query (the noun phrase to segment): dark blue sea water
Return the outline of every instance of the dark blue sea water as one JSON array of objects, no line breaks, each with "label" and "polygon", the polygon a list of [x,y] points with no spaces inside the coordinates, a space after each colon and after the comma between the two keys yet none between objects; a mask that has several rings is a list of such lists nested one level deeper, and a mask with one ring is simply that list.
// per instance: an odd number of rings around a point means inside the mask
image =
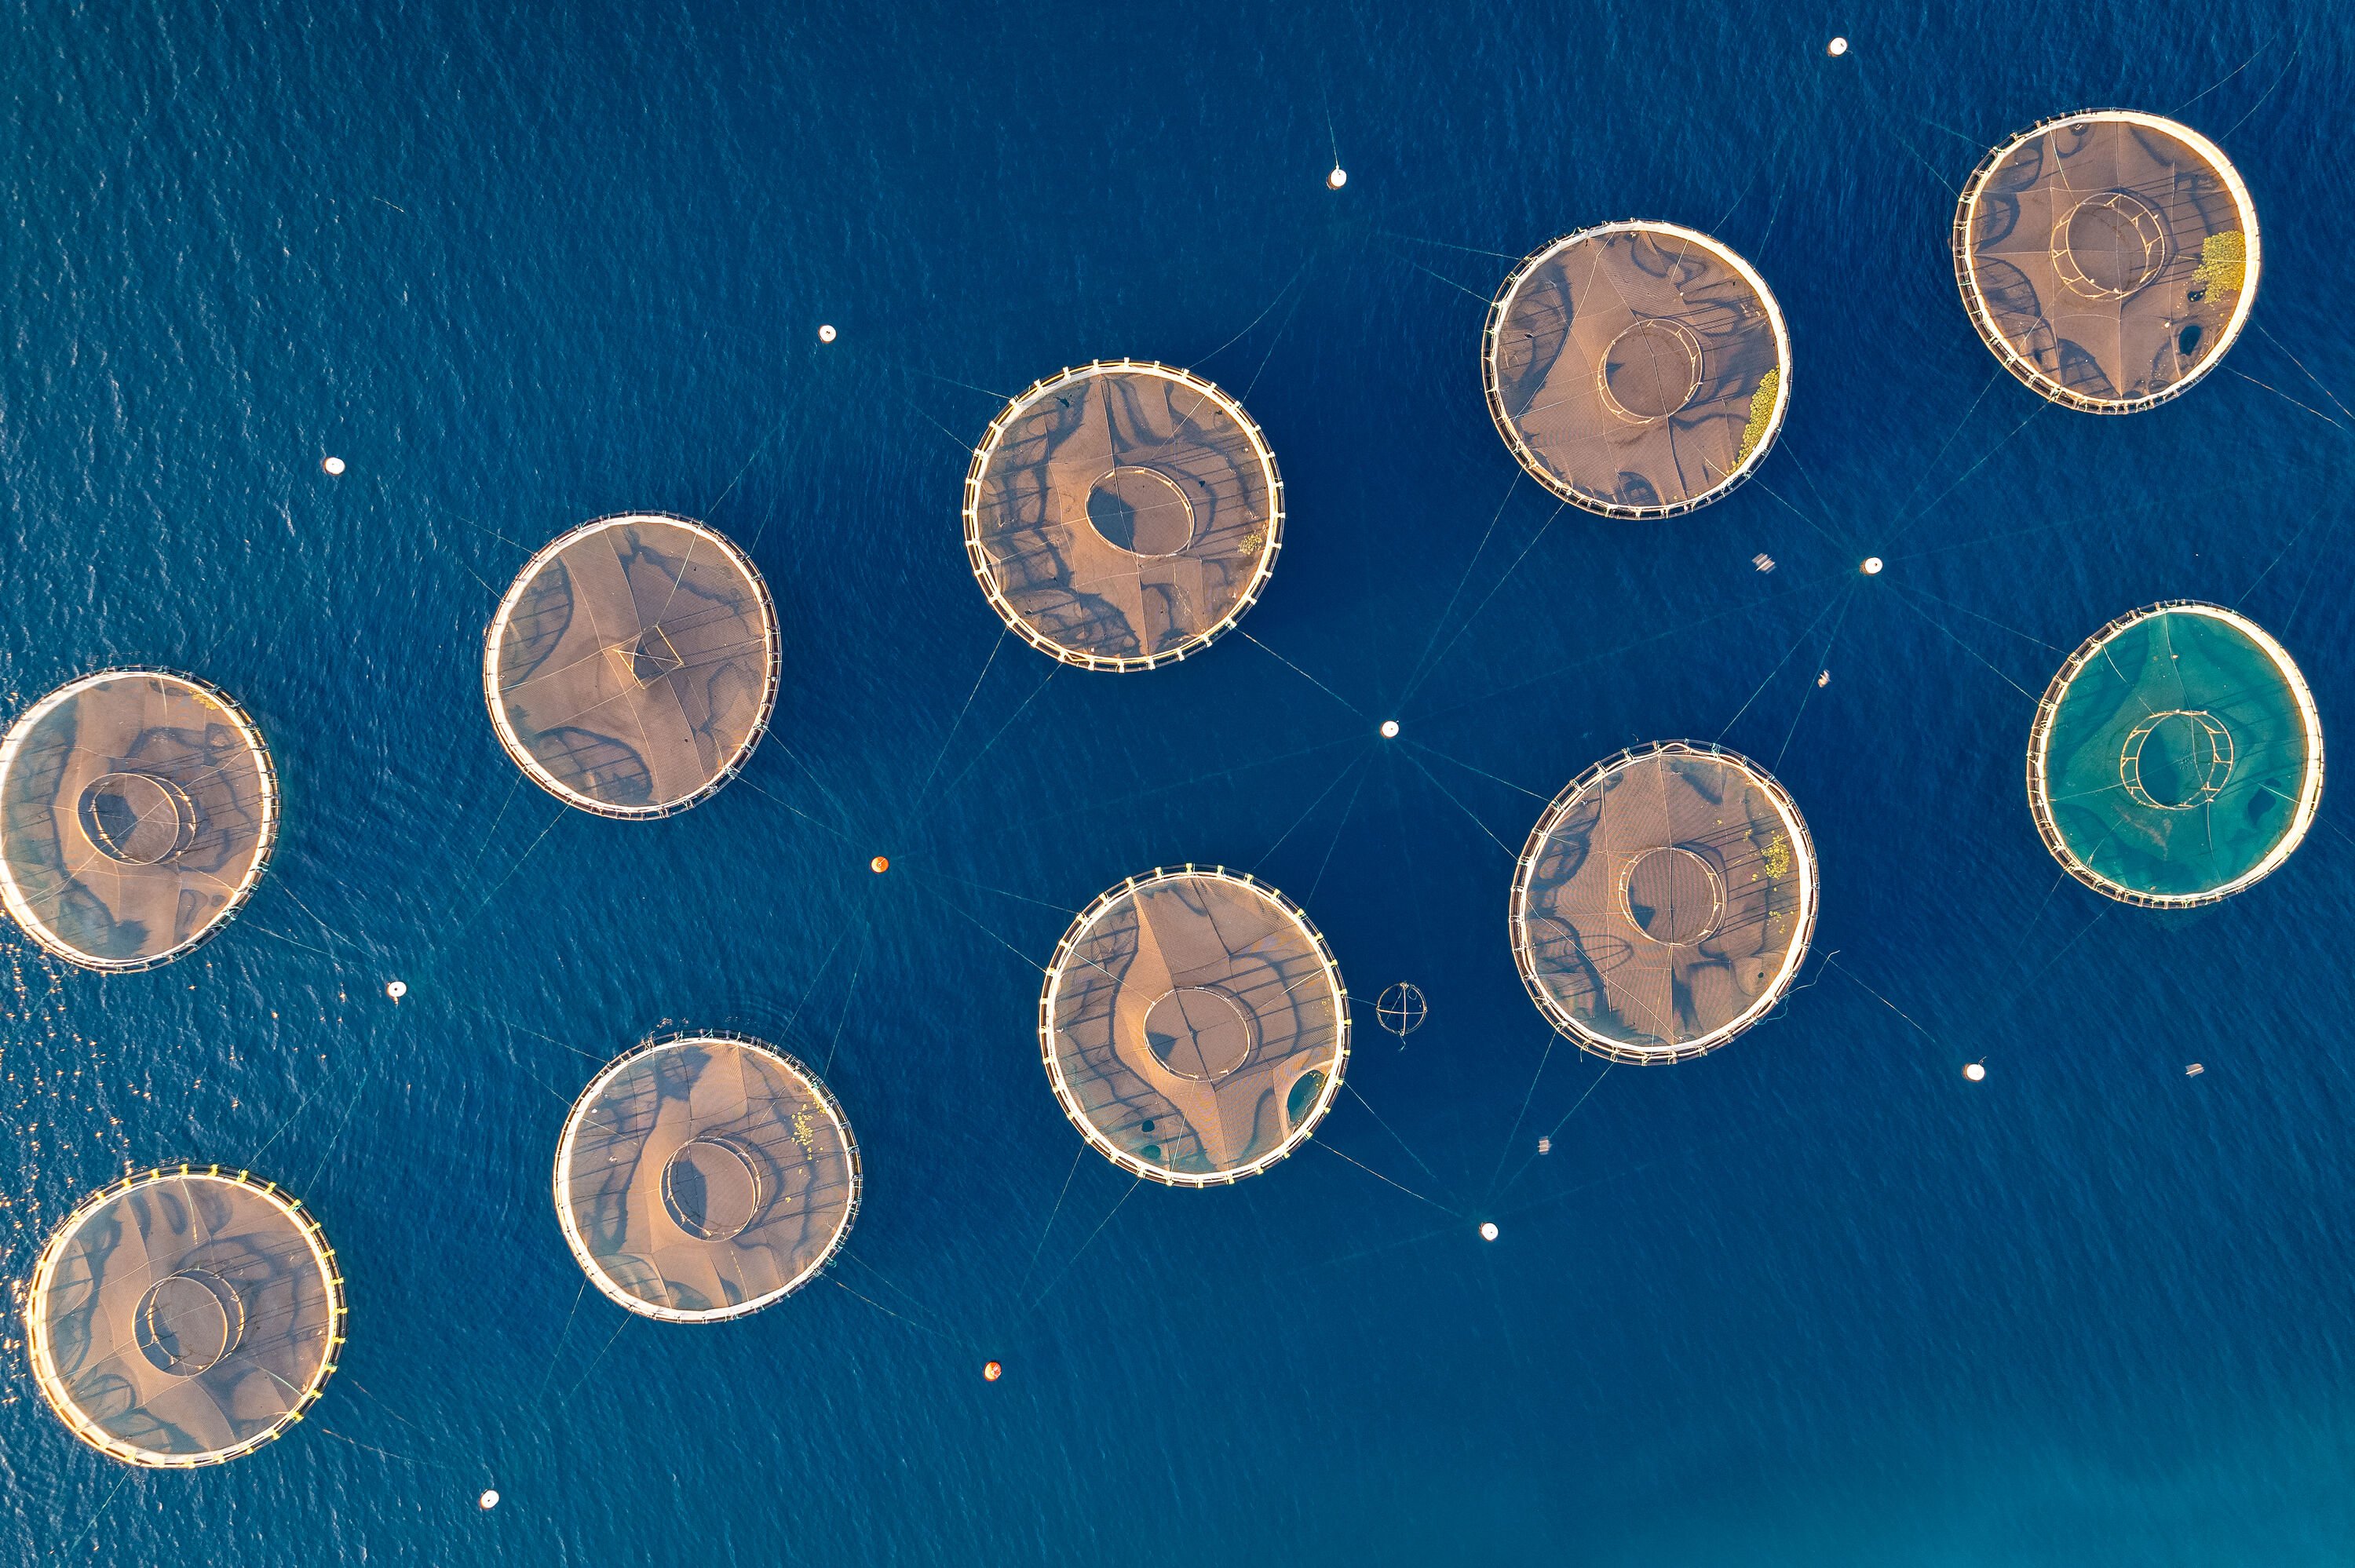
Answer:
[{"label": "dark blue sea water", "polygon": [[[286,788],[285,836],[248,914],[190,959],[132,978],[65,972],[7,934],[0,1069],[10,1279],[67,1206],[131,1162],[186,1156],[263,1169],[321,1214],[349,1277],[351,1344],[314,1418],[260,1455],[194,1476],[126,1472],[76,1445],[34,1395],[12,1324],[0,1414],[0,1556],[121,1563],[2323,1563],[2355,1554],[2355,1335],[2349,1327],[2355,849],[2333,791],[2307,845],[2266,884],[2195,917],[2143,915],[2062,880],[2031,829],[2020,773],[2032,699],[2065,652],[2115,614],[2165,597],[2241,603],[2302,662],[2336,745],[2351,705],[2350,26],[2343,12],[2004,1],[1934,12],[1770,5],[1028,6],[19,5],[0,50],[0,706],[110,662],[164,662],[226,684],[266,728]],[[1075,907],[1127,873],[1188,858],[1252,868],[1306,904],[1359,996],[1411,979],[1432,1015],[1403,1049],[1363,1012],[1348,1093],[1301,1156],[1231,1192],[1143,1190],[1076,1143],[1038,1064],[1037,971]],[[1001,633],[964,562],[956,513],[968,450],[1003,397],[1070,363],[1123,354],[1191,365],[1247,398],[1288,480],[1286,548],[1248,633],[1150,675],[1064,673]],[[1612,1073],[1552,1039],[1518,985],[1504,932],[1509,864],[1545,795],[1625,744],[1718,736],[1776,768],[1808,816],[1824,866],[1817,959],[1783,1014],[1701,1063]],[[1625,216],[1708,228],[1755,260],[1787,312],[1796,351],[1790,422],[1757,481],[1691,518],[1644,526],[1561,514],[1517,472],[1482,408],[1476,350],[1486,301],[1515,258],[1568,228]],[[2250,333],[2188,397],[2128,419],[2051,409],[1996,369],[1957,302],[1946,249],[1955,187],[1993,140],[2051,111],[2112,103],[2181,114],[2238,162],[2264,220],[2263,290]],[[481,629],[527,551],[583,517],[635,506],[706,515],[749,547],[778,595],[787,655],[774,730],[737,784],[672,821],[599,821],[519,784],[481,711]],[[864,1145],[867,1205],[829,1280],[744,1322],[702,1330],[644,1322],[584,1290],[550,1213],[548,1171],[566,1105],[599,1063],[670,1022],[748,1028],[826,1065]]]}]

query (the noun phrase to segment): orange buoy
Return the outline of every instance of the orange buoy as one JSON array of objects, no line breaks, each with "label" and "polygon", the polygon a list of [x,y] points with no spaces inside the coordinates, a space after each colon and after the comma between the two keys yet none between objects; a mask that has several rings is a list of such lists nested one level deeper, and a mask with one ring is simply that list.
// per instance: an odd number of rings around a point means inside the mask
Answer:
[{"label": "orange buoy", "polygon": [[873,873],[879,874],[888,871],[890,863],[887,857],[880,855],[877,855],[870,860],[870,868]]},{"label": "orange buoy", "polygon": [[986,1381],[994,1382],[998,1381],[1003,1374],[1003,1368],[1000,1362],[993,1360],[986,1362],[983,1372]]}]

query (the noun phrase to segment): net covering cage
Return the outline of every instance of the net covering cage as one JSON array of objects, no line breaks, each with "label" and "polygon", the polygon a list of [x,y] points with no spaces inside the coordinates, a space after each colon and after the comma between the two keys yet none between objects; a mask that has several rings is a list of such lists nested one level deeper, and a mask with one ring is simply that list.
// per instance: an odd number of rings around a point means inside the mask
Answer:
[{"label": "net covering cage", "polygon": [[1103,894],[1080,914],[1055,950],[1041,996],[1039,1023],[1043,1061],[1058,1102],[1089,1143],[1125,1171],[1166,1184],[1198,1188],[1230,1183],[1266,1169],[1305,1141],[1338,1092],[1348,1054],[1348,1000],[1330,948],[1303,912],[1282,895],[1240,872],[1190,865],[1150,871]]},{"label": "net covering cage", "polygon": [[2260,266],[2259,227],[2249,192],[2222,152],[2199,133],[2158,115],[2104,110],[2042,120],[1989,152],[1960,196],[1953,234],[1954,260],[1964,302],[1980,335],[2013,376],[2052,401],[2088,412],[2122,413],[2142,409],[2181,393],[2215,365],[2243,327],[2254,302]]},{"label": "net covering cage", "polygon": [[1498,430],[1526,470],[1563,500],[1606,515],[1644,519],[1684,514],[1724,494],[1757,469],[1781,427],[1789,395],[1790,346],[1783,317],[1769,288],[1746,260],[1706,235],[1668,223],[1630,221],[1601,225],[1566,236],[1529,257],[1508,277],[1492,304],[1484,334],[1483,377],[1489,412]]},{"label": "net covering cage", "polygon": [[1669,741],[1624,752],[1586,770],[1561,791],[1540,818],[1517,864],[1510,904],[1511,943],[1525,987],[1549,1021],[1584,1049],[1615,1061],[1646,1065],[1686,1060],[1717,1048],[1756,1022],[1788,991],[1805,955],[1817,910],[1817,865],[1805,821],[1780,785],[1755,763],[1715,746]]},{"label": "net covering cage", "polygon": [[261,736],[243,710],[222,691],[193,677],[154,669],[115,669],[76,679],[42,698],[0,736],[0,895],[13,917],[40,947],[76,964],[101,970],[136,970],[165,963],[194,948],[233,916],[261,879],[276,836],[280,804],[276,775]]},{"label": "net covering cage", "polygon": [[2268,874],[2298,845],[2314,820],[2323,782],[2323,745],[2317,706],[2295,662],[2268,633],[2232,609],[2189,600],[2148,606],[2109,623],[2070,656],[2040,700],[2026,764],[2030,802],[2041,838],[2071,874],[2113,898],[2148,906],[2184,906],[2220,900]]},{"label": "net covering cage", "polygon": [[1039,381],[994,418],[973,458],[964,485],[964,521],[970,566],[994,608],[1016,634],[1066,663],[1096,670],[1144,671],[1199,651],[1236,623],[1264,588],[1281,545],[1284,489],[1265,438],[1239,403],[1202,377],[1158,363],[1099,361]]},{"label": "net covering cage", "polygon": [[773,1304],[815,1277],[845,1241],[860,1202],[861,1170],[857,1144],[840,1106],[820,1079],[796,1058],[758,1040],[728,1032],[698,1032],[651,1041],[610,1064],[587,1086],[567,1118],[556,1158],[553,1195],[565,1238],[579,1263],[603,1295],[635,1313],[669,1321],[714,1321],[740,1317]]},{"label": "net covering cage", "polygon": [[27,1298],[27,1340],[34,1378],[45,1399],[78,1437],[121,1461],[144,1467],[194,1467],[239,1457],[276,1437],[317,1399],[337,1362],[345,1333],[344,1287],[332,1248],[297,1200],[248,1172],[183,1165],[130,1174],[88,1198],[64,1220],[37,1257]]},{"label": "net covering cage", "polygon": [[654,818],[681,810],[713,793],[742,767],[768,723],[779,683],[780,646],[775,613],[766,586],[748,556],[725,536],[693,519],[640,512],[592,519],[551,542],[527,562],[499,606],[486,633],[484,694],[505,748],[536,782],[572,806],[612,818]]}]

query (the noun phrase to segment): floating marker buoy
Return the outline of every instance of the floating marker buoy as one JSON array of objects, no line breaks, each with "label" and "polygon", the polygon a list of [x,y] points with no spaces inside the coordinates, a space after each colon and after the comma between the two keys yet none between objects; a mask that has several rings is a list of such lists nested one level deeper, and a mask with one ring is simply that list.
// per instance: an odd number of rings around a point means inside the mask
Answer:
[{"label": "floating marker buoy", "polygon": [[1964,1070],[1964,1075],[1968,1081],[1975,1082],[1983,1081],[1986,1075],[1986,1070],[1982,1063],[1974,1062],[1966,1065]]},{"label": "floating marker buoy", "polygon": [[1753,564],[1755,570],[1761,573],[1769,573],[1775,569],[1777,563],[1767,554],[1761,552],[1753,556]]},{"label": "floating marker buoy", "polygon": [[875,855],[870,861],[870,870],[874,873],[879,874],[887,872],[890,864],[888,858],[881,855]]},{"label": "floating marker buoy", "polygon": [[394,980],[387,984],[385,990],[389,998],[397,1003],[406,995],[409,988],[403,980]]},{"label": "floating marker buoy", "polygon": [[1326,182],[1329,189],[1339,191],[1346,184],[1347,176],[1346,171],[1337,164],[1328,175]]},{"label": "floating marker buoy", "polygon": [[2194,1063],[2188,1065],[2186,1071],[2186,1076],[2194,1076],[2200,1075],[2204,1071],[2203,1065],[2199,1063]]},{"label": "floating marker buoy", "polygon": [[331,456],[325,457],[322,463],[323,470],[328,476],[341,476],[346,471],[346,465],[344,460],[337,456]]},{"label": "floating marker buoy", "polygon": [[486,1511],[496,1507],[500,1499],[500,1494],[495,1489],[485,1489],[478,1497],[478,1508]]},{"label": "floating marker buoy", "polygon": [[1401,1038],[1415,1032],[1427,1019],[1428,1002],[1419,988],[1412,983],[1401,981],[1387,987],[1377,999],[1376,1009],[1378,1020],[1384,1029]]},{"label": "floating marker buoy", "polygon": [[829,344],[835,342],[838,334],[836,327],[829,323],[819,326],[817,335],[821,343]]},{"label": "floating marker buoy", "polygon": [[1401,727],[1397,720],[1386,720],[1380,726],[1380,732],[1383,738],[1394,738],[1401,733]]},{"label": "floating marker buoy", "polygon": [[1497,1224],[1493,1222],[1483,1222],[1479,1227],[1479,1234],[1484,1240],[1493,1242],[1497,1238],[1499,1233]]},{"label": "floating marker buoy", "polygon": [[1552,1146],[1550,1137],[1541,1136],[1538,1141],[1538,1154],[1542,1155],[1549,1154]]},{"label": "floating marker buoy", "polygon": [[982,1372],[986,1381],[994,1382],[998,1381],[1003,1374],[1003,1366],[996,1361],[993,1360],[986,1362]]},{"label": "floating marker buoy", "polygon": [[1872,556],[1865,559],[1860,569],[1867,575],[1877,575],[1882,571],[1884,564],[1881,557]]},{"label": "floating marker buoy", "polygon": [[1828,670],[1820,671],[1817,683],[1818,689],[1828,686],[1829,679]]},{"label": "floating marker buoy", "polygon": [[1843,37],[1834,37],[1828,45],[1828,55],[1836,58],[1845,55],[1849,48],[1849,41]]}]

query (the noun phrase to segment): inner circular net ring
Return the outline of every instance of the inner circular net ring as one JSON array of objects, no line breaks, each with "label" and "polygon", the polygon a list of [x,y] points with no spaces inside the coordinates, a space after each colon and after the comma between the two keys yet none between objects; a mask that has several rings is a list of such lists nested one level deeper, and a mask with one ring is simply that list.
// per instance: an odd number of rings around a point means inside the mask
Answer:
[{"label": "inner circular net ring", "polygon": [[2122,300],[2134,294],[2159,274],[2173,255],[2166,222],[2157,209],[2132,191],[2114,190],[2096,194],[2077,204],[2053,227],[2051,251],[2055,270],[2073,291],[2087,298]]},{"label": "inner circular net ring", "polygon": [[1628,861],[1621,880],[1621,901],[1631,924],[1648,940],[1668,946],[1698,944],[1716,931],[1725,910],[1723,876],[1705,850],[1679,845],[1667,845],[1646,851]]},{"label": "inner circular net ring", "polygon": [[1697,334],[1681,322],[1646,319],[1636,321],[1614,339],[1597,371],[1598,387],[1605,405],[1623,418],[1636,424],[1664,418],[1686,408],[1700,389],[1705,355]]},{"label": "inner circular net ring", "polygon": [[[2120,756],[2120,780],[2129,795],[2140,804],[2164,810],[2187,810],[2210,802],[2221,794],[2233,769],[2235,755],[2231,731],[2219,720],[2206,712],[2178,709],[2154,715],[2130,731]],[[2156,765],[2146,774],[2146,756]],[[2150,744],[2156,736],[2158,744],[2155,753]]]},{"label": "inner circular net ring", "polygon": [[771,1184],[762,1172],[766,1162],[758,1152],[741,1142],[716,1135],[688,1139],[665,1164],[661,1191],[666,1213],[680,1229],[699,1241],[727,1241],[740,1234],[755,1222],[766,1202]]},{"label": "inner circular net ring", "polygon": [[236,1349],[245,1331],[245,1303],[237,1289],[218,1275],[202,1268],[185,1268],[164,1277],[147,1289],[137,1308],[135,1340],[141,1351],[155,1369],[186,1378],[208,1371]]},{"label": "inner circular net ring", "polygon": [[151,774],[118,771],[101,775],[83,790],[78,805],[79,820],[92,846],[117,862],[136,865],[159,864],[177,858],[192,845],[198,829],[197,806],[186,789],[171,779]]},{"label": "inner circular net ring", "polygon": [[1158,559],[1178,555],[1193,543],[1196,530],[1195,510],[1180,482],[1157,469],[1141,465],[1123,465],[1111,470],[1090,488],[1085,513],[1094,532],[1118,550],[1145,558]]}]

